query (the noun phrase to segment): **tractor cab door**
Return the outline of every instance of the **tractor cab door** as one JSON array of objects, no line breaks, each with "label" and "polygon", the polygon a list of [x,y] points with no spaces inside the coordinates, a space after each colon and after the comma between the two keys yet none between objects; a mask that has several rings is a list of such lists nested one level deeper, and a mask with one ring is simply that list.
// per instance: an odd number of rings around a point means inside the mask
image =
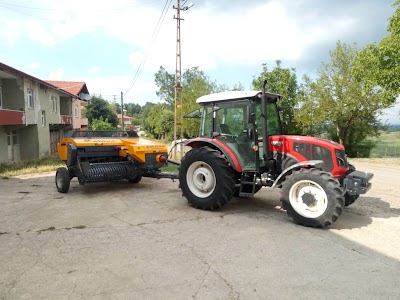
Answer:
[{"label": "tractor cab door", "polygon": [[243,171],[256,171],[257,169],[259,157],[258,152],[254,150],[256,129],[254,122],[249,122],[249,111],[250,101],[246,99],[242,100],[237,100],[229,102],[222,102],[214,103],[212,107],[207,108],[207,105],[203,112],[203,121],[202,123],[203,133],[209,132],[206,129],[212,118],[214,137],[224,143],[233,151],[240,163]]}]

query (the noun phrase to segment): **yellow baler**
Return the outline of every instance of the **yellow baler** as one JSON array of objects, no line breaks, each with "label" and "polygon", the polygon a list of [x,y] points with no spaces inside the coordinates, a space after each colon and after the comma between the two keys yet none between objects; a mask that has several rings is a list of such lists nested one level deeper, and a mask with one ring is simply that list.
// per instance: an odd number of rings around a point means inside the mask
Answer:
[{"label": "yellow baler", "polygon": [[62,193],[68,192],[71,178],[77,177],[80,184],[126,179],[133,183],[137,183],[141,180],[142,176],[160,178],[177,178],[172,174],[161,174],[159,169],[167,164],[168,154],[167,146],[163,144],[139,138],[136,132],[132,131],[82,131],[74,130],[68,132],[58,145],[58,151],[60,159],[64,161],[67,167],[59,168],[56,173],[56,182],[57,190]]}]

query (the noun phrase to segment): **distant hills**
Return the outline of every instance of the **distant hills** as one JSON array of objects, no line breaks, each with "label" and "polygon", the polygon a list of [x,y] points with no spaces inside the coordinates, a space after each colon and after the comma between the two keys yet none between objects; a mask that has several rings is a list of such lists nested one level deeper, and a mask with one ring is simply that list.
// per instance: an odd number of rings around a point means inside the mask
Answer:
[{"label": "distant hills", "polygon": [[389,132],[400,131],[400,124],[390,124],[392,125],[388,125],[388,130]]}]

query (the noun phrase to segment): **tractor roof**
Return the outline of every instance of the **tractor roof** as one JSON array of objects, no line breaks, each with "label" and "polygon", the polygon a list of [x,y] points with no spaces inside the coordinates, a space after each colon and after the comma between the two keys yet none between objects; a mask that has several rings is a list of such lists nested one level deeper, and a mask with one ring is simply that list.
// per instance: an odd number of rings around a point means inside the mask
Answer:
[{"label": "tractor roof", "polygon": [[[227,91],[227,92],[223,92],[206,95],[199,97],[196,101],[196,103],[200,103],[201,104],[215,102],[228,101],[242,99],[254,98],[255,97],[261,98],[262,91]],[[281,96],[277,94],[269,93],[267,91],[266,95],[270,98],[280,98]]]}]

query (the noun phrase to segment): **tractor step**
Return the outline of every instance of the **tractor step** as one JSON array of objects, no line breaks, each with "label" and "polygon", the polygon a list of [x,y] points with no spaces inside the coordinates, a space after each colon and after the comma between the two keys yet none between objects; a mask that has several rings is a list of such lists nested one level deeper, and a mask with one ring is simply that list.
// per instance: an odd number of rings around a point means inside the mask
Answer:
[{"label": "tractor step", "polygon": [[254,180],[250,181],[248,180],[251,179],[248,175],[242,175],[242,177],[239,192],[239,197],[244,197],[248,198],[253,197],[255,193],[256,179],[256,174],[254,174],[252,179]]}]

